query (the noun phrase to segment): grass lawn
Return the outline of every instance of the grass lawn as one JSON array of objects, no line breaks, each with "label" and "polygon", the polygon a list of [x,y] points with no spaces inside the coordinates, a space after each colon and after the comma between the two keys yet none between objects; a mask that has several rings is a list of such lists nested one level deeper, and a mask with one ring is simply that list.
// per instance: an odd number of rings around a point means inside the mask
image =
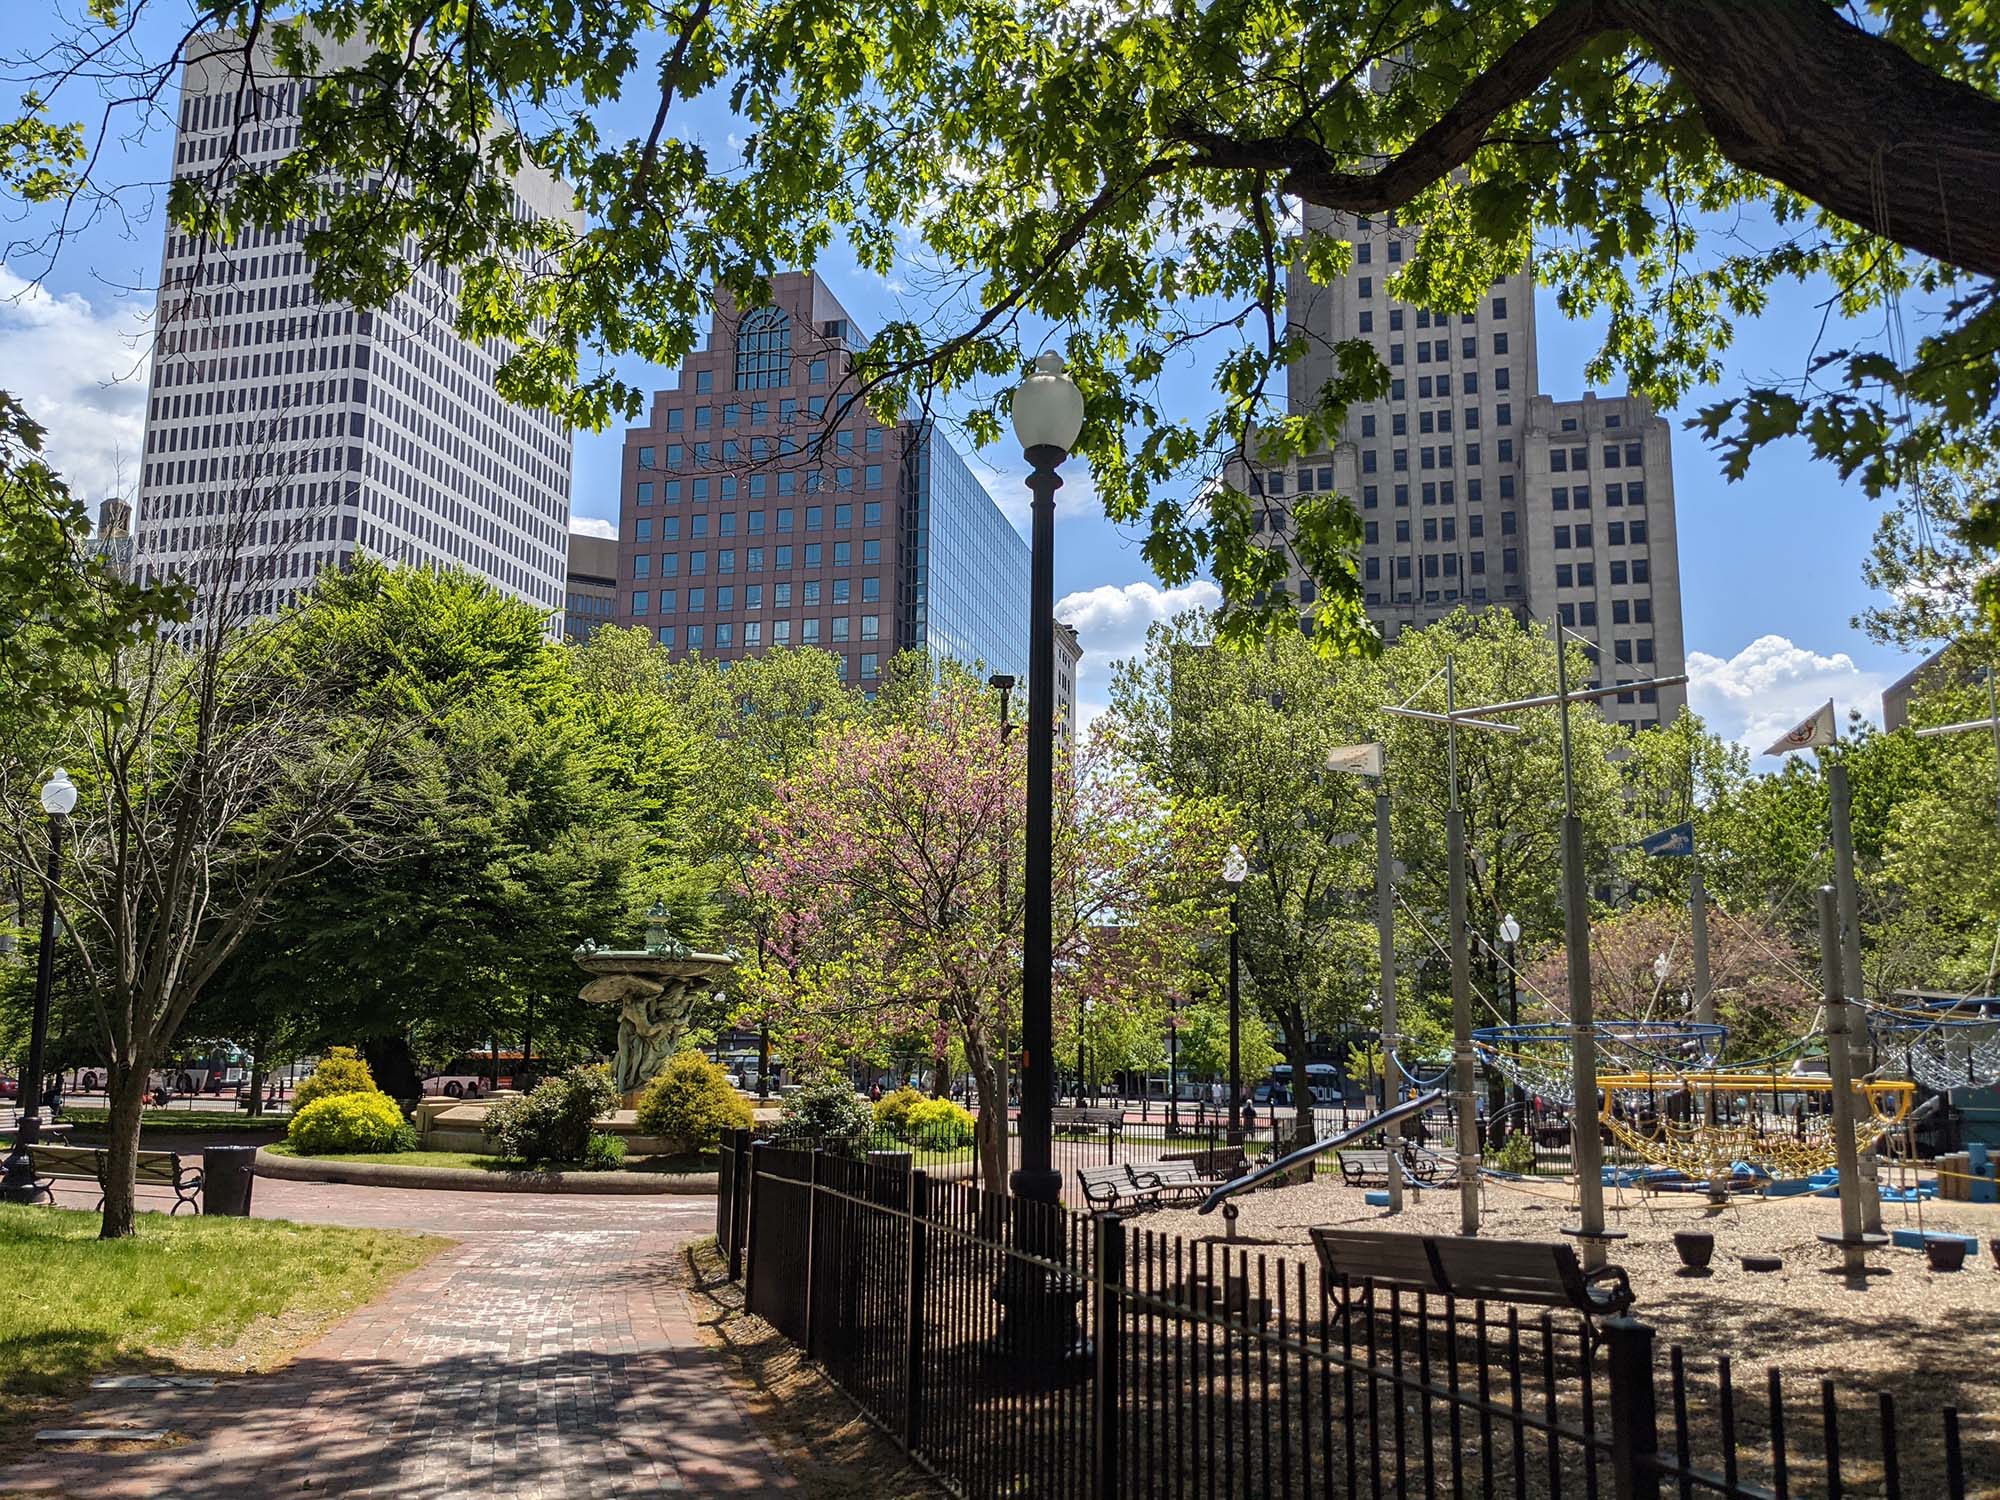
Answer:
[{"label": "grass lawn", "polygon": [[[264,1148],[275,1154],[310,1160],[343,1163],[379,1164],[499,1173],[552,1170],[581,1172],[591,1170],[579,1164],[554,1163],[530,1167],[522,1161],[475,1153],[419,1150],[388,1153],[350,1153],[309,1155],[282,1143]],[[620,1169],[639,1172],[682,1173],[716,1172],[718,1155],[711,1152],[658,1156],[632,1157]]]},{"label": "grass lawn", "polygon": [[[257,1117],[225,1112],[164,1109],[147,1109],[142,1112],[141,1125],[142,1135],[159,1131],[200,1134],[282,1130],[288,1122],[288,1115],[273,1114]],[[94,1108],[65,1108],[61,1121],[80,1133],[100,1133],[108,1126],[108,1110]]]},{"label": "grass lawn", "polygon": [[306,1226],[281,1221],[140,1213],[135,1236],[110,1243],[98,1240],[99,1214],[79,1210],[0,1204],[0,1451],[91,1376],[112,1368],[144,1372],[268,1369],[449,1242],[442,1239],[377,1230]]}]

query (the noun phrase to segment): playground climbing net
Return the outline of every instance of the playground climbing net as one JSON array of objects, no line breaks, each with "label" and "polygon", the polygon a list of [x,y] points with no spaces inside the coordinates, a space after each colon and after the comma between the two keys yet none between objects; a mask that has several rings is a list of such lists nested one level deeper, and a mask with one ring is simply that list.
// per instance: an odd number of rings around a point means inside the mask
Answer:
[{"label": "playground climbing net", "polygon": [[[1741,1162],[1778,1178],[1803,1178],[1834,1166],[1839,1152],[1830,1108],[1832,1082],[1824,1077],[1775,1077],[1767,1073],[1713,1072],[1604,1074],[1598,1079],[1603,1091],[1601,1119],[1617,1143],[1650,1164],[1676,1170],[1693,1180],[1709,1181],[1732,1176]],[[1906,1116],[1914,1100],[1914,1083],[1893,1080],[1856,1085],[1867,1106],[1854,1123],[1856,1151],[1865,1151]],[[1632,1105],[1642,1097],[1663,1106],[1641,1115]]]}]

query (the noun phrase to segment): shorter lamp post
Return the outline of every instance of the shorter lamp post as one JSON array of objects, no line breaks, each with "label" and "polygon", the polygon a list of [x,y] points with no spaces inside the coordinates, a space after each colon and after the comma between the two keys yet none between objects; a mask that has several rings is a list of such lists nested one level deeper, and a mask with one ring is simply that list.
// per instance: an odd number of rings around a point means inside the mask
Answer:
[{"label": "shorter lamp post", "polygon": [[1086,1054],[1086,1042],[1087,1028],[1092,1002],[1086,999],[1081,1002],[1079,1012],[1076,1070],[1077,1076],[1076,1102],[1080,1108],[1085,1104]]},{"label": "shorter lamp post", "polygon": [[1243,1139],[1241,1115],[1242,1091],[1240,1048],[1240,889],[1248,874],[1247,862],[1239,846],[1232,845],[1223,865],[1223,880],[1231,890],[1229,948],[1228,1009],[1229,1040],[1228,1053],[1229,1088],[1227,1144],[1240,1145]]},{"label": "shorter lamp post", "polygon": [[50,843],[43,892],[37,974],[27,1062],[17,1081],[18,1120],[13,1147],[0,1174],[0,1202],[34,1202],[40,1195],[31,1152],[39,1137],[44,1058],[51,1000],[57,915],[55,887],[60,876],[62,828],[78,799],[78,790],[60,767],[41,788],[40,801],[48,821]]},{"label": "shorter lamp post", "polygon": [[1170,1015],[1168,1043],[1169,1061],[1169,1090],[1167,1110],[1167,1128],[1170,1135],[1177,1132],[1179,1125],[1177,1104],[1178,1096],[1177,1046],[1178,1042],[1178,1015]]},{"label": "shorter lamp post", "polygon": [[[1508,1019],[1510,1027],[1518,1027],[1518,979],[1516,969],[1516,948],[1521,936],[1521,927],[1513,915],[1509,913],[1504,915],[1499,925],[1498,934],[1503,945],[1508,984]],[[1512,1089],[1517,1108],[1525,1103],[1525,1092],[1517,1081]]]}]

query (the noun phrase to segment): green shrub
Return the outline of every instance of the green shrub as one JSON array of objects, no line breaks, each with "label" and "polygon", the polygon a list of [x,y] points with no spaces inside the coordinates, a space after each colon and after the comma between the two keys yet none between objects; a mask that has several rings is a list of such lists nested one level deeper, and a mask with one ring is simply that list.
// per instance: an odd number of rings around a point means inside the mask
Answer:
[{"label": "green shrub", "polygon": [[626,1143],[621,1137],[603,1132],[592,1132],[588,1137],[582,1161],[585,1170],[598,1171],[615,1170],[623,1165],[626,1155]]},{"label": "green shrub", "polygon": [[1493,1154],[1493,1165],[1501,1170],[1525,1175],[1533,1172],[1535,1165],[1535,1155],[1532,1141],[1526,1134],[1513,1131]]},{"label": "green shrub", "polygon": [[394,1100],[379,1091],[337,1093],[320,1098],[292,1114],[287,1140],[296,1151],[304,1154],[375,1153],[414,1150],[417,1144],[415,1133]]},{"label": "green shrub", "polygon": [[782,1143],[820,1142],[829,1145],[856,1145],[870,1134],[874,1125],[874,1112],[868,1102],[859,1097],[845,1077],[827,1077],[808,1083],[785,1104],[780,1125],[772,1133],[771,1140]]},{"label": "green shrub", "polygon": [[703,1151],[716,1149],[725,1130],[750,1128],[753,1122],[751,1109],[730,1084],[723,1070],[695,1050],[678,1052],[642,1094],[637,1107],[637,1123],[642,1133],[667,1138],[686,1150]]},{"label": "green shrub", "polygon": [[528,1162],[583,1162],[594,1120],[617,1104],[618,1092],[606,1067],[586,1064],[543,1082],[526,1096],[504,1100],[487,1110],[485,1132],[501,1156]]},{"label": "green shrub", "polygon": [[904,1139],[928,1148],[939,1149],[961,1147],[972,1143],[975,1131],[975,1120],[970,1112],[949,1099],[921,1099],[907,1111],[907,1124]]},{"label": "green shrub", "polygon": [[312,1074],[295,1088],[292,1103],[294,1112],[301,1111],[319,1099],[345,1094],[379,1092],[369,1067],[354,1048],[335,1046],[320,1060]]},{"label": "green shrub", "polygon": [[903,1139],[908,1139],[909,1117],[912,1110],[925,1102],[926,1096],[914,1087],[902,1086],[873,1104],[876,1127]]}]

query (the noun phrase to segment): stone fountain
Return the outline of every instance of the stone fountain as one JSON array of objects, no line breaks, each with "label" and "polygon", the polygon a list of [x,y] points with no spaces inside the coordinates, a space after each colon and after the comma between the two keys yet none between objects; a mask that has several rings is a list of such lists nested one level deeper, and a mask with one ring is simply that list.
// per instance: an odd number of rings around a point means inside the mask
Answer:
[{"label": "stone fountain", "polygon": [[645,947],[637,950],[610,950],[587,942],[572,955],[578,966],[594,976],[579,992],[583,1001],[618,1006],[619,1022],[612,1073],[626,1109],[634,1109],[640,1092],[662,1071],[688,1031],[688,1018],[697,999],[713,990],[735,962],[734,955],[699,952],[688,947],[665,929],[665,908],[657,901],[649,912]]}]

